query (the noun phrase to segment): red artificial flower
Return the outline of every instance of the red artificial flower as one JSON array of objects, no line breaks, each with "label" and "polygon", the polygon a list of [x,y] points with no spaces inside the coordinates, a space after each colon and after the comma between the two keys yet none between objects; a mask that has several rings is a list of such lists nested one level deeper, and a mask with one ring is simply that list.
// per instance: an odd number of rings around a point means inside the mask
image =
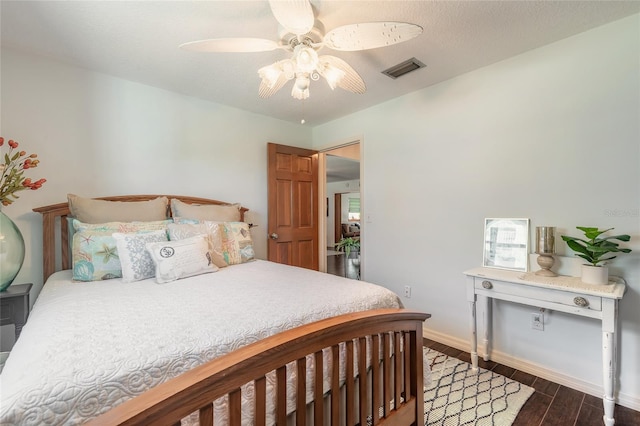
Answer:
[{"label": "red artificial flower", "polygon": [[[32,169],[38,166],[39,162],[35,153],[27,156],[27,152],[22,150],[17,152],[13,152],[20,144],[13,140],[8,140],[8,144],[9,148],[8,152],[0,156],[0,204],[5,206],[14,202],[18,197],[15,193],[21,190],[27,189],[36,190],[42,187],[46,180],[40,179],[34,182],[29,178],[24,177],[25,170]],[[4,145],[4,138],[0,136],[0,147]]]}]

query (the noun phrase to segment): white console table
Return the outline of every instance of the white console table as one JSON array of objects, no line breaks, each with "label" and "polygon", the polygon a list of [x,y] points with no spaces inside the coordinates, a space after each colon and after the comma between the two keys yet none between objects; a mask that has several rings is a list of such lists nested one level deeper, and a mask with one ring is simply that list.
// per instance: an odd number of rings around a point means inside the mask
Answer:
[{"label": "white console table", "polygon": [[489,341],[491,322],[491,299],[504,300],[601,320],[602,324],[602,342],[604,423],[608,426],[614,425],[614,385],[616,370],[616,358],[615,354],[618,302],[623,296],[626,287],[623,279],[611,276],[609,285],[600,286],[582,283],[578,277],[561,276],[552,278],[537,276],[532,272],[522,272],[481,267],[464,272],[467,277],[466,286],[467,299],[471,309],[471,359],[474,370],[478,365],[476,311],[476,303],[477,295],[484,296],[485,310],[483,347],[484,345],[484,360],[489,361]]}]

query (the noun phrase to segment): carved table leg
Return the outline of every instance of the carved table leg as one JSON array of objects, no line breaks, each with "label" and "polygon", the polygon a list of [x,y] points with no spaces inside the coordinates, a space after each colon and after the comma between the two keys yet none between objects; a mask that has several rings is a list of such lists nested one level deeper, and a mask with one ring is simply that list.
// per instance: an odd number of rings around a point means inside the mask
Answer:
[{"label": "carved table leg", "polygon": [[613,426],[615,422],[614,417],[615,399],[613,395],[614,391],[615,364],[614,353],[614,332],[603,331],[602,349],[603,369],[603,381],[604,393],[603,397],[604,413],[603,419],[606,426]]},{"label": "carved table leg", "polygon": [[478,366],[477,340],[476,312],[476,301],[470,301],[471,321],[471,345],[470,354],[472,366],[473,370],[477,370]]},{"label": "carved table leg", "polygon": [[483,358],[485,362],[490,360],[489,352],[490,354],[490,338],[492,319],[492,299],[488,297],[485,297],[485,308],[484,323],[483,354]]}]

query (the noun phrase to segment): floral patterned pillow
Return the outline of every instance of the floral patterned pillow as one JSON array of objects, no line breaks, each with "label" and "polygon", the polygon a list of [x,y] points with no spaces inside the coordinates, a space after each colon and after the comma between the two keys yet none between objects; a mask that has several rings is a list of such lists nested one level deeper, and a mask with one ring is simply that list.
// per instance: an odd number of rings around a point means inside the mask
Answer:
[{"label": "floral patterned pillow", "polygon": [[178,240],[182,240],[191,237],[204,234],[208,235],[212,244],[212,259],[214,264],[218,267],[226,267],[228,264],[225,259],[223,252],[223,246],[222,231],[223,225],[216,222],[206,221],[202,223],[173,223],[168,225],[169,240],[175,241]]},{"label": "floral patterned pillow", "polygon": [[122,277],[121,265],[117,251],[116,244],[111,232],[102,232],[91,230],[77,232],[73,235],[72,254],[73,279],[77,281],[91,281],[111,279]]},{"label": "floral patterned pillow", "polygon": [[195,219],[178,217],[174,217],[174,222],[178,224],[204,224],[208,226],[214,226],[211,224],[219,224],[222,237],[222,256],[224,260],[228,265],[232,265],[249,262],[255,259],[255,254],[249,224],[242,222],[226,222],[202,221]]},{"label": "floral patterned pillow", "polygon": [[249,226],[246,222],[224,222],[223,233],[223,244],[225,248],[224,253],[225,259],[229,265],[244,263],[251,261],[255,259],[255,254]]},{"label": "floral patterned pillow", "polygon": [[171,220],[164,220],[145,222],[110,222],[98,224],[88,224],[72,218],[70,228],[76,231],[70,236],[73,273],[73,279],[77,281],[91,281],[111,279],[122,277],[122,269],[115,240],[111,235],[116,232],[127,233],[147,232],[166,229]]},{"label": "floral patterned pillow", "polygon": [[122,268],[122,282],[132,282],[154,277],[155,275],[155,264],[150,254],[146,248],[146,244],[163,241],[168,241],[167,232],[163,230],[138,233],[114,233],[113,238],[115,239]]}]

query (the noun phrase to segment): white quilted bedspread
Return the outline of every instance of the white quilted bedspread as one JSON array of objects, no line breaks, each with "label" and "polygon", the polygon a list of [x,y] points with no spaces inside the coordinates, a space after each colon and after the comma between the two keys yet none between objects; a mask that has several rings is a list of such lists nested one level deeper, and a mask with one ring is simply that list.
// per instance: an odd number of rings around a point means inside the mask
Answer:
[{"label": "white quilted bedspread", "polygon": [[153,279],[125,284],[119,279],[85,283],[70,282],[70,271],[62,271],[53,275],[44,287],[0,376],[0,425],[77,425],[106,411],[110,408],[198,365],[258,340],[296,326],[344,313],[372,309],[401,307],[398,296],[381,286],[259,260],[249,263],[227,267],[217,272],[159,285]]}]

